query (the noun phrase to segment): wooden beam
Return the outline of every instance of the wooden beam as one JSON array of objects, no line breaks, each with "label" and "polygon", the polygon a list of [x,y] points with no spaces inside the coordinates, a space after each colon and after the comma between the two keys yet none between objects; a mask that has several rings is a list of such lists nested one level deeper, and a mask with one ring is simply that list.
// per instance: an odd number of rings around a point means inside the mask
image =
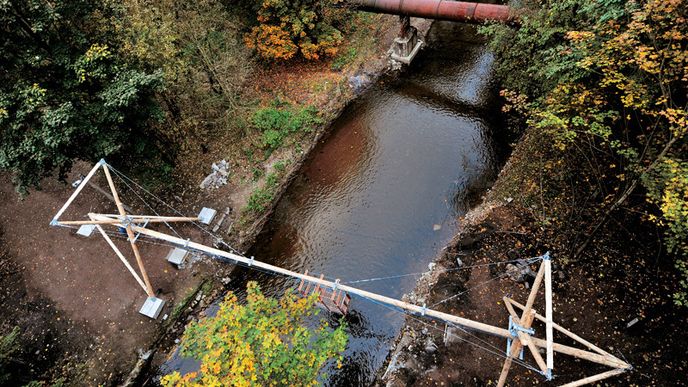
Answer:
[{"label": "wooden beam", "polygon": [[62,225],[109,225],[120,224],[122,220],[111,219],[113,220],[99,220],[77,221],[58,221],[57,224]]},{"label": "wooden beam", "polygon": [[507,310],[512,317],[513,321],[517,322],[520,326],[520,319],[509,300],[507,297],[503,297],[503,301]]},{"label": "wooden beam", "polygon": [[[584,339],[583,338],[553,322],[552,324],[553,328],[579,343],[584,345],[589,349],[598,353],[604,356],[606,356],[622,361],[619,359],[595,345]],[[507,302],[521,309],[525,309],[525,306],[509,298],[505,298]],[[536,319],[542,322],[546,323],[546,319],[543,315],[536,314]]]},{"label": "wooden beam", "polygon": [[[342,284],[337,284],[337,289],[366,298],[372,299],[386,304],[395,306],[413,313],[424,315],[484,333],[504,338],[518,339],[518,337],[513,337],[507,329],[498,327],[412,304]],[[226,258],[246,265],[250,264],[259,268],[298,279],[302,279],[310,283],[323,285],[331,288],[335,288],[334,282],[285,269],[256,260],[252,261],[248,258],[160,232],[135,225],[131,227],[135,232],[185,247],[186,248],[201,251],[210,255]],[[560,344],[554,343],[553,347],[554,351],[617,368],[630,368],[628,364],[617,359],[609,359],[608,357]],[[530,338],[535,345],[542,348],[546,347],[545,340]]]},{"label": "wooden beam", "polygon": [[[151,221],[155,220],[170,221],[170,222],[175,221],[198,221],[201,219],[198,217],[192,217],[170,216],[159,216],[137,215],[127,215],[128,218],[139,220],[147,220]],[[95,214],[97,215],[120,219],[121,219],[121,215],[115,214]]]},{"label": "wooden beam", "polygon": [[625,370],[619,369],[615,369],[582,379],[566,384],[560,387],[576,387],[581,386],[592,383],[612,377],[620,374],[625,372]]},{"label": "wooden beam", "polygon": [[[184,222],[190,222],[197,221],[199,218],[187,217],[156,217],[134,216],[129,216],[133,220],[141,222],[146,220],[150,223],[161,223]],[[104,215],[106,219],[79,221],[58,221],[58,224],[63,225],[81,225],[104,224],[121,224],[124,217],[117,215],[116,218],[111,218],[116,215]],[[101,214],[92,214],[96,216]]]},{"label": "wooden beam", "polygon": [[[505,338],[511,338],[511,333],[506,329],[494,326],[415,305],[339,283],[336,288],[345,292],[398,307],[417,314],[422,314],[481,332]],[[131,228],[138,233],[186,247],[187,248],[202,251],[208,254],[225,258],[248,265],[251,260],[241,256],[166,234],[135,225]],[[299,279],[303,279],[311,283],[318,284],[331,288],[335,288],[334,282],[296,272],[255,260],[251,264],[265,270]]]},{"label": "wooden beam", "polygon": [[545,296],[546,310],[545,314],[546,320],[546,341],[547,345],[546,349],[547,361],[547,369],[550,374],[553,367],[553,319],[552,296],[552,276],[551,261],[548,253],[543,261],[545,272]]},{"label": "wooden beam", "polygon": [[[630,369],[631,366],[627,363],[612,357],[605,356],[572,347],[557,343],[553,343],[553,350],[560,353],[586,360],[592,362],[605,365],[610,367],[624,369]],[[531,339],[535,345],[542,348],[546,348],[546,340],[533,337]]]},{"label": "wooden beam", "polygon": [[135,279],[145,292],[148,292],[145,284],[134,270],[128,261],[121,252],[116,246],[109,236],[108,236],[100,225],[97,225],[96,227],[103,237],[113,250]]},{"label": "wooden beam", "polygon": [[106,165],[105,161],[101,159],[91,170],[64,204],[56,214],[52,220],[50,225],[57,225],[59,219],[62,215],[75,199],[78,195],[84,188],[88,182],[93,176],[100,167]]},{"label": "wooden beam", "polygon": [[533,283],[533,286],[530,293],[525,307],[523,311],[523,316],[532,308],[544,275],[544,262],[540,264],[540,267]]},{"label": "wooden beam", "polygon": [[[137,245],[135,241],[135,235],[132,229],[132,225],[128,223],[126,230],[130,244],[136,258],[138,266],[146,286],[146,291],[149,297],[153,297],[155,296],[142,259]],[[119,212],[121,216],[126,217],[126,213],[120,200],[109,171],[107,164],[103,164],[103,168]]]}]

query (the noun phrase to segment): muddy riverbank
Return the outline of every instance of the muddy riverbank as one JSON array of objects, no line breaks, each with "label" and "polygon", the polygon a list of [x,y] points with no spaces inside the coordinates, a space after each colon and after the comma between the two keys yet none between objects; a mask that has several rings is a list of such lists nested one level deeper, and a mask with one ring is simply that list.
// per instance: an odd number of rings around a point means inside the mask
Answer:
[{"label": "muddy riverbank", "polygon": [[[617,243],[599,246],[616,254],[619,259],[582,260],[574,262],[565,262],[565,254],[553,251],[554,318],[558,323],[632,365],[635,369],[606,382],[610,385],[685,385],[685,371],[688,365],[683,344],[688,341],[688,334],[681,328],[688,317],[686,311],[673,306],[670,299],[671,289],[675,287],[675,279],[662,263],[651,269],[636,247]],[[552,248],[547,242],[550,237],[538,224],[530,211],[490,194],[487,201],[463,218],[460,232],[435,261],[434,269],[419,281],[414,291],[405,297],[409,302],[426,303],[441,311],[497,326],[508,327],[508,313],[501,298],[506,295],[524,304],[533,278],[529,276],[525,282],[517,282],[507,273],[506,264],[498,265],[493,263],[537,256]],[[506,345],[505,340],[458,329],[437,321],[408,317],[401,334],[387,360],[386,367],[378,373],[377,385],[390,386],[473,385],[490,385],[496,383],[502,367]],[[555,355],[555,383],[560,384],[607,371],[606,367],[561,355]],[[545,381],[533,368],[538,368],[527,353],[524,362],[514,363],[510,375],[510,385],[533,385]],[[534,307],[541,313],[544,309],[543,290]],[[555,334],[555,340],[563,344],[576,346],[575,342]],[[538,323],[534,327],[541,336],[545,326]],[[530,269],[537,272],[537,264],[532,264]]]}]

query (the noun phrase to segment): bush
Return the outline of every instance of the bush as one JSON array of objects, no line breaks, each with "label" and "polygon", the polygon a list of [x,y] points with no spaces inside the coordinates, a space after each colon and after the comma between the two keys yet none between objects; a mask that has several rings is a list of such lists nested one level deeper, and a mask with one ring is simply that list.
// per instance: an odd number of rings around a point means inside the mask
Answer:
[{"label": "bush", "polygon": [[253,213],[257,214],[265,211],[272,202],[274,198],[275,192],[278,186],[278,175],[274,173],[269,173],[266,177],[265,185],[254,190],[247,203],[246,210]]},{"label": "bush", "polygon": [[322,367],[331,358],[340,358],[348,340],[343,322],[334,330],[323,320],[317,328],[308,327],[307,321],[319,311],[314,305],[316,301],[315,295],[308,298],[297,298],[293,293],[287,293],[279,300],[263,296],[256,282],[248,282],[246,304],[240,304],[236,295],[230,292],[222,302],[216,315],[190,324],[186,329],[182,338],[181,349],[183,355],[192,357],[200,361],[200,370],[183,376],[176,372],[161,378],[162,386],[200,386],[207,385],[240,386],[297,386],[316,385]]},{"label": "bush", "polygon": [[339,29],[335,28],[336,21],[333,16],[342,11],[327,9],[339,0],[306,0],[302,1],[276,0],[263,0],[259,5],[257,11],[257,20],[259,24],[252,29],[250,33],[245,36],[245,42],[250,48],[255,49],[262,58],[273,61],[282,61],[292,59],[299,54],[303,57],[310,60],[316,60],[323,56],[331,57],[337,54],[338,47],[344,39]]},{"label": "bush", "polygon": [[[593,219],[587,224],[579,225],[586,241],[576,248],[574,256],[579,255],[612,214],[626,207],[635,209],[626,216],[641,217],[664,229],[666,246],[676,260],[684,289],[674,296],[677,303],[688,305],[688,272],[685,259],[688,255],[688,164],[684,161],[688,144],[688,119],[686,91],[688,87],[685,47],[688,40],[688,10],[685,0],[648,0],[633,2],[618,0],[567,0],[554,2],[530,0],[518,30],[492,24],[482,30],[493,38],[491,45],[499,58],[497,71],[508,90],[503,93],[514,111],[522,112],[527,118],[528,131],[549,140],[549,144],[531,154],[532,159],[523,161],[531,167],[521,186],[534,187],[532,196],[539,197],[543,213],[561,203],[561,208],[576,215],[556,213],[558,219]],[[629,203],[635,193],[644,195],[643,200]],[[565,181],[571,181],[569,192],[561,188]],[[576,198],[586,198],[581,206],[575,202]],[[539,159],[543,168],[532,168]],[[561,221],[560,227],[572,226]]]}]

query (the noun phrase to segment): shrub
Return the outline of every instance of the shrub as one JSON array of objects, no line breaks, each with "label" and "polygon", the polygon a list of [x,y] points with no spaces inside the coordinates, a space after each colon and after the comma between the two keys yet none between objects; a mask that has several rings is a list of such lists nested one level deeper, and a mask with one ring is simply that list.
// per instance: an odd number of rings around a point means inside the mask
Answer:
[{"label": "shrub", "polygon": [[322,120],[318,117],[316,109],[312,106],[296,109],[291,108],[290,105],[284,105],[277,103],[274,106],[260,109],[255,112],[253,116],[253,125],[262,132],[262,144],[264,148],[272,151],[282,146],[284,139],[290,134],[296,133],[301,131],[308,132],[312,131]]},{"label": "shrub", "polygon": [[162,386],[197,386],[208,385],[241,386],[303,386],[316,384],[321,368],[331,358],[341,358],[341,353],[346,347],[347,337],[343,323],[333,330],[322,319],[318,327],[310,328],[306,322],[319,311],[314,305],[316,301],[315,295],[308,298],[297,298],[293,293],[287,293],[279,300],[263,296],[256,282],[248,282],[246,304],[242,305],[234,293],[228,293],[215,316],[191,323],[186,329],[182,338],[181,350],[183,355],[193,357],[201,362],[200,370],[183,376],[176,372],[161,378]]},{"label": "shrub", "polygon": [[333,16],[338,10],[331,12],[327,7],[340,0],[306,0],[297,2],[286,0],[264,0],[258,4],[257,18],[258,24],[245,37],[245,42],[250,48],[255,49],[262,58],[273,61],[282,61],[291,59],[299,54],[303,57],[310,60],[316,60],[323,56],[333,56],[337,54],[338,47],[343,40],[342,33],[334,26],[335,22]]}]

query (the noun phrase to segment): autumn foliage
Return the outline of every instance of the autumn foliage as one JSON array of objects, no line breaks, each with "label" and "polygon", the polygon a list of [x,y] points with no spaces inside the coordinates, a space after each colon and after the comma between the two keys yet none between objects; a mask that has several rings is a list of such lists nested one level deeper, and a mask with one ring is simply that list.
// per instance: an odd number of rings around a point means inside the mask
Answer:
[{"label": "autumn foliage", "polygon": [[264,59],[274,61],[287,61],[299,55],[308,60],[316,60],[322,57],[331,57],[337,54],[339,45],[343,42],[342,32],[335,27],[337,20],[336,11],[327,7],[339,1],[335,0],[323,1],[317,0],[289,1],[285,0],[263,0],[257,10],[257,24],[245,37],[246,45],[253,49]]},{"label": "autumn foliage", "polygon": [[688,5],[685,0],[566,0],[558,2],[528,1],[529,10],[524,12],[522,28],[515,32],[499,25],[483,29],[495,38],[492,44],[501,61],[499,72],[508,89],[502,93],[510,103],[509,109],[524,115],[527,136],[537,138],[533,157],[523,169],[525,178],[518,182],[521,192],[534,192],[531,203],[540,207],[545,222],[563,234],[579,228],[582,234],[571,248],[571,256],[577,256],[593,241],[597,232],[616,218],[656,225],[664,234],[664,246],[673,259],[682,279],[674,297],[676,304],[687,304],[688,276],[688,149]]},{"label": "autumn foliage", "polygon": [[341,357],[341,353],[345,348],[348,339],[343,324],[333,330],[324,320],[310,328],[307,323],[320,311],[315,307],[316,297],[300,298],[288,293],[279,300],[263,296],[256,282],[250,282],[248,286],[246,304],[240,304],[236,295],[230,292],[221,304],[216,315],[190,324],[184,333],[181,346],[183,355],[193,357],[201,362],[200,370],[182,376],[177,372],[165,376],[161,381],[164,386],[306,386],[316,385],[320,370],[328,360]]}]

